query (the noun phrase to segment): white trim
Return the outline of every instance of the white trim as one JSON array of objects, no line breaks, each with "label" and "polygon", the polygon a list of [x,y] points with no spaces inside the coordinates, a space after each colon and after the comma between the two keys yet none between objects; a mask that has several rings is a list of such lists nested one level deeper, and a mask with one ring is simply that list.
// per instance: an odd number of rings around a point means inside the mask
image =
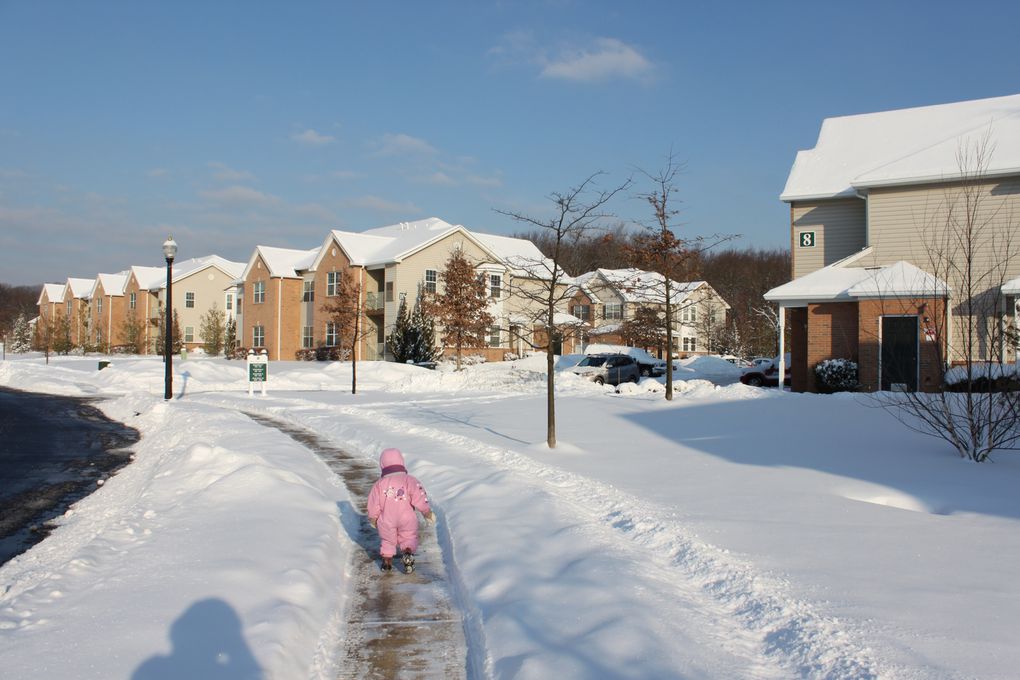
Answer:
[{"label": "white trim", "polygon": [[[778,374],[777,378],[779,387],[781,391],[785,388],[785,372],[786,368],[785,355],[785,318],[786,306],[783,302],[779,302],[778,324],[779,344],[779,357]],[[791,390],[792,388],[792,374],[791,376]]]}]

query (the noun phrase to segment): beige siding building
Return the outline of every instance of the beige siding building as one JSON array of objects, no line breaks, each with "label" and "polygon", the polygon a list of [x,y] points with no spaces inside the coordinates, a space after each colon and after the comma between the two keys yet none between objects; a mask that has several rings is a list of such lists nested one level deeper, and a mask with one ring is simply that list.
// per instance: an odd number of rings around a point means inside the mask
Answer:
[{"label": "beige siding building", "polygon": [[799,152],[781,199],[791,205],[792,282],[768,292],[765,298],[780,304],[783,319],[791,325],[792,383],[795,390],[816,390],[813,366],[827,358],[849,358],[858,362],[861,383],[871,389],[941,389],[943,369],[966,358],[996,362],[1017,361],[1016,345],[1010,334],[1018,329],[1016,285],[1020,278],[1020,95],[830,119],[825,120],[814,149]]}]

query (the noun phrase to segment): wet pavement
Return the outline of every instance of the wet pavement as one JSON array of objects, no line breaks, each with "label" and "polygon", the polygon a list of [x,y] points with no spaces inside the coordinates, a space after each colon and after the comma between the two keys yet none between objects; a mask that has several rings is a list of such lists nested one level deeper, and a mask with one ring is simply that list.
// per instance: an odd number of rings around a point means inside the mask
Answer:
[{"label": "wet pavement", "polygon": [[380,472],[377,463],[350,454],[315,433],[259,414],[247,413],[257,423],[280,430],[319,455],[342,479],[357,508],[341,508],[342,523],[364,552],[355,557],[345,628],[344,648],[338,651],[338,679],[377,679],[404,678],[444,680],[467,677],[467,650],[460,614],[453,603],[443,558],[434,530],[426,527],[420,531],[420,543],[413,574],[404,574],[397,558],[392,572],[380,572],[377,533],[368,523],[366,512],[367,495]]},{"label": "wet pavement", "polygon": [[104,480],[130,460],[130,448],[140,439],[137,431],[107,418],[87,399],[55,396],[0,388],[0,565],[47,537],[51,529],[50,521],[62,515],[70,505],[97,489],[99,480]]}]

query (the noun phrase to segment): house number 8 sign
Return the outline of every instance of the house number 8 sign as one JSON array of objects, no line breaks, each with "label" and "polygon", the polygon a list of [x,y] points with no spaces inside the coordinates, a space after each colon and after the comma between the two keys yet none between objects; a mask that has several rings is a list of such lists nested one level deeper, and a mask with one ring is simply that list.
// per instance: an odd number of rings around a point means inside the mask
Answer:
[{"label": "house number 8 sign", "polygon": [[804,231],[799,234],[799,243],[800,247],[809,248],[815,246],[815,231]]}]

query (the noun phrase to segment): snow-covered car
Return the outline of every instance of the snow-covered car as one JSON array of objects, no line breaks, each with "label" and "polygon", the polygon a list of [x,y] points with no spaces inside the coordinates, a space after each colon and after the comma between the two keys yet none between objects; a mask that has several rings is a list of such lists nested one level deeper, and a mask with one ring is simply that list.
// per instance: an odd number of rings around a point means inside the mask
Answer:
[{"label": "snow-covered car", "polygon": [[638,382],[640,378],[640,369],[634,358],[623,354],[592,354],[584,357],[577,365],[570,369],[572,373],[586,378],[599,384],[619,385],[624,382]]},{"label": "snow-covered car", "polygon": [[667,364],[665,360],[656,358],[644,349],[619,345],[592,344],[586,347],[585,354],[604,354],[613,353],[622,354],[632,357],[638,365],[641,376],[660,376],[666,373]]},{"label": "snow-covered car", "polygon": [[[740,382],[746,385],[757,387],[774,387],[778,386],[778,370],[779,356],[772,359],[768,359],[763,363],[760,362],[744,370],[740,377]],[[785,368],[784,385],[790,386],[790,356],[788,353],[785,358]]]}]

